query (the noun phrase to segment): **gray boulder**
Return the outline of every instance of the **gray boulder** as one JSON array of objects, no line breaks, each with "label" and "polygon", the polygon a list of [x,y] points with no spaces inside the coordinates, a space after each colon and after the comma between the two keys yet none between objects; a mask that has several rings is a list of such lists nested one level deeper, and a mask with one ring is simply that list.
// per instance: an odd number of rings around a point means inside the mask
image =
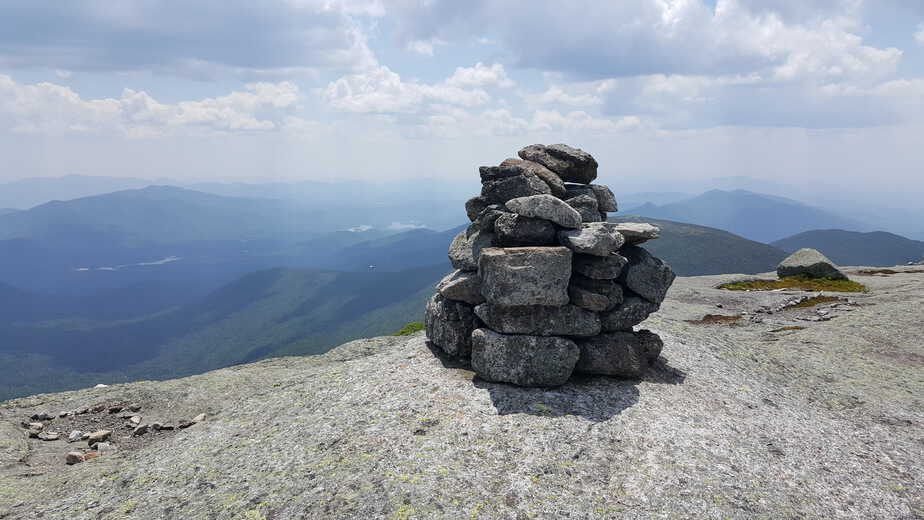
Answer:
[{"label": "gray boulder", "polygon": [[543,180],[549,186],[552,195],[561,198],[565,197],[566,191],[564,183],[559,176],[541,164],[530,161],[508,158],[499,165],[502,167],[511,167],[523,169],[524,173],[528,172],[533,174]]},{"label": "gray boulder", "polygon": [[656,226],[646,223],[616,223],[616,228],[625,238],[626,244],[637,245],[660,237],[660,229]]},{"label": "gray boulder", "polygon": [[513,213],[504,213],[494,222],[495,245],[503,247],[536,246],[546,246],[555,245],[556,227],[548,220],[526,217]]},{"label": "gray boulder", "polygon": [[573,254],[572,271],[594,279],[615,279],[619,277],[623,268],[628,262],[626,258],[616,253],[605,256],[600,256],[585,254]]},{"label": "gray boulder", "polygon": [[457,270],[444,277],[437,285],[437,289],[440,295],[447,299],[455,301],[461,301],[473,305],[477,305],[485,301],[481,293],[481,277],[475,272],[470,272]]},{"label": "gray boulder", "polygon": [[489,204],[485,197],[477,196],[466,201],[465,206],[467,215],[470,221],[474,222],[481,213]]},{"label": "gray boulder", "polygon": [[467,357],[471,354],[471,333],[479,325],[472,306],[462,302],[449,300],[437,293],[427,303],[425,315],[425,328],[427,338],[450,356]]},{"label": "gray boulder", "polygon": [[576,229],[581,227],[581,214],[562,200],[547,194],[535,195],[515,198],[507,201],[506,208],[512,212],[527,217],[544,219],[563,227]]},{"label": "gray boulder", "polygon": [[490,233],[493,233],[496,220],[503,215],[510,214],[503,205],[492,204],[485,207],[472,223],[471,227],[478,230]]},{"label": "gray boulder", "polygon": [[559,241],[563,246],[567,247],[577,253],[589,254],[604,257],[611,255],[623,245],[624,239],[616,229],[614,224],[606,222],[584,223],[581,228],[576,230],[566,230],[559,232]]},{"label": "gray boulder", "polygon": [[601,214],[598,208],[597,199],[591,195],[579,195],[565,200],[567,204],[579,212],[582,218],[582,222],[586,223],[593,222],[601,222]]},{"label": "gray boulder", "polygon": [[652,303],[660,304],[664,299],[668,290],[675,279],[675,275],[669,266],[661,260],[653,256],[646,250],[638,246],[630,245],[622,248],[619,253],[627,258],[628,262],[620,276],[620,282],[626,287]]},{"label": "gray boulder", "polygon": [[598,202],[598,207],[601,212],[614,212],[618,211],[618,206],[615,197],[610,188],[604,185],[599,185],[591,184],[589,186],[594,193]]},{"label": "gray boulder", "polygon": [[601,313],[602,329],[606,332],[629,331],[635,326],[647,319],[649,315],[657,311],[660,306],[635,295],[627,295],[620,304],[611,310]]},{"label": "gray boulder", "polygon": [[602,213],[618,211],[618,207],[615,197],[610,189],[606,185],[586,184],[565,184],[566,194],[565,200],[582,195],[588,195],[594,197],[597,201],[598,208]]},{"label": "gray boulder", "polygon": [[602,296],[606,298],[607,303],[604,310],[608,310],[613,309],[622,303],[624,298],[623,289],[615,280],[601,279],[592,279],[579,274],[573,274],[570,281],[569,290],[575,288]]},{"label": "gray boulder", "polygon": [[599,335],[592,338],[575,340],[580,350],[580,356],[575,368],[575,372],[600,375],[633,378],[641,378],[645,371],[660,354],[664,344],[658,335],[646,330],[636,332],[617,332]]},{"label": "gray boulder", "polygon": [[777,268],[777,273],[780,278],[795,276],[805,276],[811,278],[826,278],[838,280],[844,280],[848,279],[846,275],[837,268],[834,263],[817,250],[808,248],[804,248],[797,251],[782,261]]},{"label": "gray boulder", "polygon": [[557,174],[564,181],[585,184],[591,183],[597,176],[598,163],[590,154],[563,144],[546,145],[536,144],[525,147],[518,152],[518,156],[523,159],[541,164]]},{"label": "gray boulder", "polygon": [[522,386],[558,386],[567,382],[579,357],[580,350],[572,340],[565,338],[499,334],[487,329],[478,329],[472,333],[472,369],[483,379],[494,382],[510,383]]},{"label": "gray boulder", "polygon": [[601,330],[600,320],[596,313],[578,307],[574,305],[554,306],[504,306],[485,303],[475,307],[475,313],[491,330],[507,334],[522,334],[540,336],[592,336],[598,334]]},{"label": "gray boulder", "polygon": [[549,185],[534,173],[518,167],[506,166],[498,166],[494,167],[480,167],[482,183],[481,197],[491,204],[503,204],[513,198],[552,193]]},{"label": "gray boulder", "polygon": [[575,285],[569,285],[568,292],[571,304],[594,312],[600,312],[608,309],[611,305],[610,300],[604,295],[592,292]]},{"label": "gray boulder", "polygon": [[519,305],[539,305],[558,306],[568,303],[567,287],[571,273],[571,253],[568,249],[560,247],[520,247],[516,248],[487,248],[481,251],[479,267],[479,273],[482,278],[482,293],[489,303],[512,306]]},{"label": "gray boulder", "polygon": [[450,246],[448,253],[449,258],[452,264],[453,268],[464,271],[475,271],[478,267],[478,259],[481,253],[482,249],[493,246],[493,233],[480,230],[471,225],[467,230],[460,232],[454,239]]}]

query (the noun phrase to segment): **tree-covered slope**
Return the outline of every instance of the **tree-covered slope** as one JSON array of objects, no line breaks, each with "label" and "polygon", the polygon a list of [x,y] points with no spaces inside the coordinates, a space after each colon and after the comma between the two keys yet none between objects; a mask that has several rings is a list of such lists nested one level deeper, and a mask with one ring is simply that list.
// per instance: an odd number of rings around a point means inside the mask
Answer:
[{"label": "tree-covered slope", "polygon": [[425,299],[432,293],[434,284],[450,270],[448,263],[398,272],[339,272],[310,270],[272,269],[248,274],[192,304],[136,319],[104,320],[73,317],[29,323],[16,322],[0,325],[0,360],[6,368],[0,384],[0,399],[29,393],[61,390],[103,382],[108,383],[143,379],[176,377],[272,356],[321,353],[351,338],[391,333],[409,321],[421,320]]},{"label": "tree-covered slope", "polygon": [[731,273],[741,273],[750,274],[775,270],[777,264],[786,257],[787,253],[775,247],[743,238],[727,231],[703,226],[636,216],[621,216],[608,219],[614,222],[648,222],[661,228],[661,238],[646,243],[642,245],[653,254],[665,260],[678,275],[685,276]]},{"label": "tree-covered slope", "polygon": [[924,242],[910,239],[896,234],[881,231],[864,233],[834,229],[827,230],[815,230],[802,233],[773,242],[773,245],[789,252],[804,248],[818,249],[836,263],[844,265],[893,266],[920,261],[924,255]]}]

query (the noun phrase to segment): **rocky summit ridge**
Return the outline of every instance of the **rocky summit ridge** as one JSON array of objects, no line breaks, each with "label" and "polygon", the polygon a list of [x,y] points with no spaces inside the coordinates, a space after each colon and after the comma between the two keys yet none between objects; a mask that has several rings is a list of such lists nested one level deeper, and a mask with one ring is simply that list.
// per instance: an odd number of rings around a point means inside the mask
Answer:
[{"label": "rocky summit ridge", "polygon": [[533,144],[518,151],[519,159],[506,159],[499,165],[479,168],[482,184],[481,194],[465,202],[471,225],[455,237],[447,253],[456,271],[443,278],[426,307],[425,321],[427,338],[444,353],[470,364],[475,373],[484,380],[527,386],[561,386],[575,373],[639,378],[660,353],[664,343],[655,332],[633,329],[659,308],[675,276],[671,268],[639,245],[660,236],[658,228],[647,223],[607,223],[608,214],[619,207],[609,187],[592,183],[597,177],[598,163],[589,153],[563,144],[549,145]]},{"label": "rocky summit ridge", "polygon": [[[298,518],[473,519],[924,519],[924,376],[924,348],[920,341],[920,309],[924,303],[924,274],[914,267],[879,270],[841,267],[853,279],[862,280],[870,292],[850,295],[824,293],[835,299],[814,307],[793,306],[807,295],[798,291],[736,292],[717,289],[718,284],[747,278],[740,275],[677,278],[658,312],[641,324],[664,339],[662,354],[640,379],[578,374],[558,388],[528,388],[485,381],[460,362],[429,346],[423,335],[356,340],[319,356],[278,358],[169,381],[144,381],[0,402],[0,519],[294,519]],[[34,415],[46,428],[67,433],[77,421],[110,430],[108,451],[85,462],[67,466],[65,454],[89,442],[30,438],[27,426]],[[195,425],[134,435],[122,410],[110,414],[108,407],[123,405],[142,422],[176,426],[204,414]],[[97,408],[101,411],[61,417],[59,412]]]}]

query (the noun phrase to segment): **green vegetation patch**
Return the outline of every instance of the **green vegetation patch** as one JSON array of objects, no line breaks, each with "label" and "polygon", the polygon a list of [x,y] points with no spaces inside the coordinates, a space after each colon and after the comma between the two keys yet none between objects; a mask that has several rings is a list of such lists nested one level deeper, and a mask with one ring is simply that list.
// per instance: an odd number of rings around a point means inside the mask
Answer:
[{"label": "green vegetation patch", "polygon": [[853,292],[868,292],[868,288],[862,284],[849,280],[837,280],[826,278],[811,278],[804,276],[795,276],[774,280],[765,280],[757,279],[726,283],[719,286],[720,289],[743,291],[768,291],[782,289],[788,289],[808,291]]},{"label": "green vegetation patch", "polygon": [[425,327],[424,323],[420,322],[410,322],[403,326],[399,331],[394,334],[396,336],[409,336],[418,332],[422,331]]},{"label": "green vegetation patch", "polygon": [[924,269],[910,269],[901,271],[897,271],[892,269],[867,269],[865,270],[860,270],[857,274],[864,276],[888,276],[896,274],[917,274],[924,273]]},{"label": "green vegetation patch", "polygon": [[821,304],[845,301],[843,298],[827,296],[817,296],[815,297],[808,298],[800,302],[784,307],[787,309],[806,308],[810,308]]}]

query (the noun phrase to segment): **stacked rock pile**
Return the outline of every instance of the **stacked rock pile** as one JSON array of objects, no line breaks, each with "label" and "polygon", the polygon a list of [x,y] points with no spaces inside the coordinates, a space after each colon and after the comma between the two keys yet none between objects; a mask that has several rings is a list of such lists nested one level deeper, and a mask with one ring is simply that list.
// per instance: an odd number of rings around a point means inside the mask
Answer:
[{"label": "stacked rock pile", "polygon": [[431,342],[451,356],[471,360],[472,369],[485,380],[528,386],[554,386],[564,384],[573,372],[638,378],[659,354],[663,345],[656,333],[632,329],[658,309],[675,276],[670,267],[638,245],[659,236],[659,228],[645,223],[607,223],[607,213],[617,211],[617,203],[609,187],[593,184],[599,167],[595,159],[584,151],[560,144],[527,146],[518,152],[520,159],[507,159],[498,166],[480,168],[482,192],[465,204],[471,226],[454,238],[448,253],[455,271],[438,283],[437,292],[426,305],[426,333]]}]

